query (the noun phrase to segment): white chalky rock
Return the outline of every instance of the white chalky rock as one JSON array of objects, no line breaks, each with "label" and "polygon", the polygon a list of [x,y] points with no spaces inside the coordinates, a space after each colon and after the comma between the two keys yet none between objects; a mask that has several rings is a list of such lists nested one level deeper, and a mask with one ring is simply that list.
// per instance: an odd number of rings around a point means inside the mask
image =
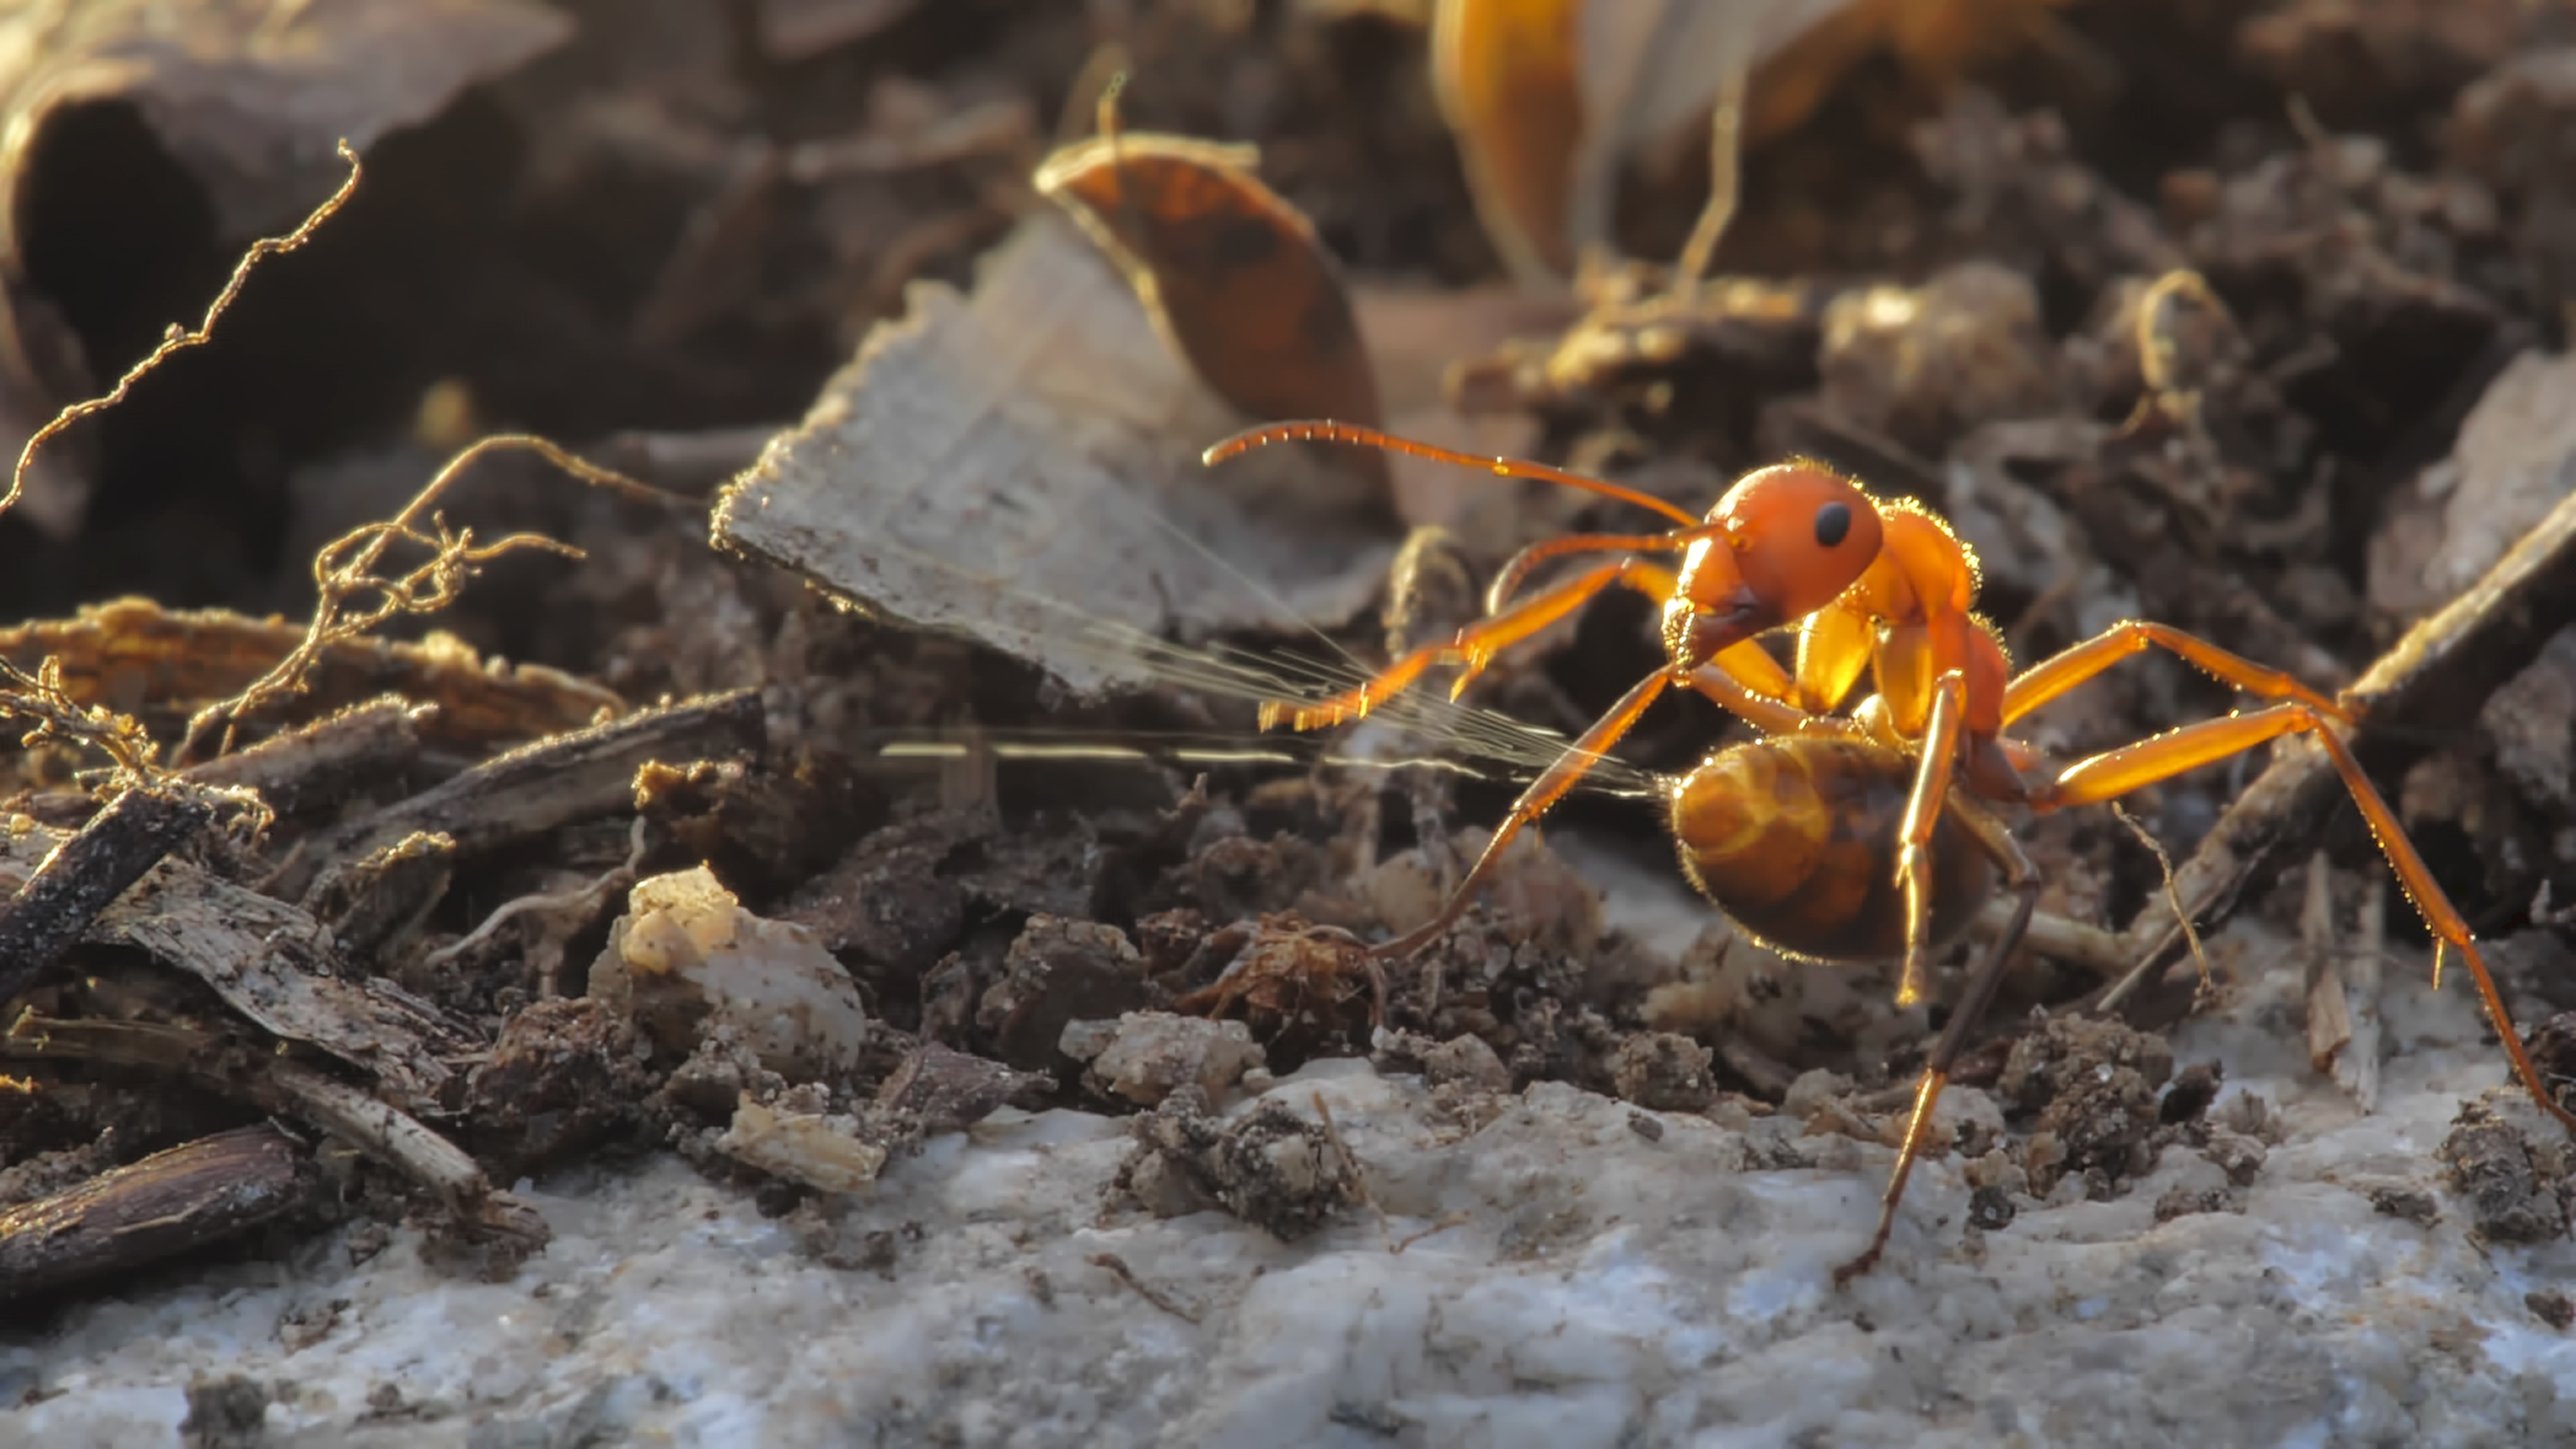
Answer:
[{"label": "white chalky rock", "polygon": [[613,924],[607,946],[592,968],[589,992],[626,1010],[667,1047],[684,1052],[693,1045],[704,1015],[733,1026],[766,1068],[796,1082],[847,1072],[858,1064],[868,1020],[856,986],[833,956],[804,927],[760,918],[744,909],[704,866],[642,880],[631,890],[629,913]]}]

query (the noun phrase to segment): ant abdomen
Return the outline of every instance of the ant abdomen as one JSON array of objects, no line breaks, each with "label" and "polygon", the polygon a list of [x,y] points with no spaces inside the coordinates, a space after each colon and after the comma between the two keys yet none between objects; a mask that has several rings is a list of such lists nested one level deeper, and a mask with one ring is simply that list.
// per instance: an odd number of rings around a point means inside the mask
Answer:
[{"label": "ant abdomen", "polygon": [[[1848,962],[1894,959],[1905,952],[1906,905],[1897,878],[1898,835],[1916,768],[1914,760],[1858,734],[1782,734],[1721,749],[1669,788],[1672,825],[1683,868],[1695,885],[1746,933],[1785,955]],[[1930,850],[1933,867],[1930,936],[1937,947],[1958,938],[1994,891],[1994,867],[1976,839],[1945,811],[1938,819]]]}]

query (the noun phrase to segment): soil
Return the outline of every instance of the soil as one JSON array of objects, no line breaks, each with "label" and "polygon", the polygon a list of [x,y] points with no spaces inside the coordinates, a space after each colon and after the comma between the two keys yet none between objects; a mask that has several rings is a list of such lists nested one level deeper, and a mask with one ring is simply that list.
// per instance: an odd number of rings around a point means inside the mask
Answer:
[{"label": "soil", "polygon": [[[372,135],[353,197],[297,251],[262,262],[204,343],[56,442],[45,507],[0,518],[1,652],[32,736],[0,757],[0,867],[19,896],[66,839],[131,865],[25,973],[0,960],[13,1052],[0,1096],[0,1212],[46,1210],[174,1149],[285,1116],[319,1129],[261,1168],[293,1197],[152,1250],[272,1254],[349,1217],[437,1219],[508,1261],[510,1183],[583,1163],[675,1150],[786,1214],[820,1188],[729,1154],[747,1107],[893,1153],[1018,1101],[1134,1118],[1118,1211],[1223,1208],[1286,1239],[1366,1200],[1366,1180],[1320,1124],[1273,1106],[1231,1125],[1210,1112],[1195,1056],[1141,1086],[1068,1053],[1069,1028],[1162,1012],[1228,1021],[1219,1087],[1346,1055],[1425,1074],[1460,1117],[1491,1119],[1493,1094],[1567,1082],[1657,1113],[1800,1117],[1810,1132],[1885,1140],[1948,1008],[1898,1010],[1890,974],[1788,961],[1705,913],[1677,938],[1545,843],[1518,848],[1475,910],[1413,960],[1379,963],[1364,944],[1425,917],[1530,771],[1528,734],[1414,718],[1414,736],[1265,736],[1226,667],[1437,636],[1521,546],[1626,516],[1599,498],[1391,466],[1359,610],[1313,630],[1186,628],[1156,685],[1078,695],[1034,659],[867,609],[707,533],[708,504],[832,388],[841,365],[1055,213],[1028,181],[1051,148],[1090,135],[1099,44],[1124,45],[1126,128],[1259,146],[1261,180],[1311,226],[1372,348],[1391,423],[1508,429],[1538,459],[1616,477],[1698,513],[1731,475],[1798,451],[1948,516],[1984,560],[1980,602],[2017,658],[2039,659],[2129,615],[2165,621],[2328,691],[2368,677],[2383,650],[2497,564],[2449,494],[2554,509],[2574,468],[2471,421],[2492,385],[2565,345],[2576,281],[2576,13],[2554,5],[2076,0],[1956,65],[1879,38],[1806,114],[1757,139],[1712,287],[1664,290],[1708,183],[1698,132],[1627,160],[1610,264],[1527,326],[1432,96],[1422,4],[896,5],[849,34],[759,21],[830,6],[564,0],[561,41],[459,51],[452,93]],[[1,422],[96,394],[210,302],[253,235],[286,230],[171,138],[192,123],[147,89],[47,112],[15,167]],[[2156,1217],[2230,1211],[2264,1162],[2266,1123],[2213,1120],[2214,1071],[2177,1064],[2156,1030],[2192,1007],[2189,967],[2112,1020],[2066,1015],[2117,973],[2026,950],[1957,1072],[2002,1107],[1940,1134],[1980,1170],[1972,1222],[1992,1234],[2071,1177],[2095,1200],[2125,1195],[2172,1147],[2204,1153],[2232,1185],[2168,1192]],[[2363,759],[2531,1021],[2563,1006],[2576,834],[2562,721],[2576,654],[2541,628],[2445,708],[2363,739]],[[591,991],[636,882],[704,865],[750,915],[793,927],[855,982],[866,1025],[834,1070],[788,1082],[712,1013],[648,1032]],[[193,718],[293,653],[319,603],[313,555],[360,523],[394,517],[461,443],[497,430],[538,433],[663,494],[586,490],[537,457],[494,455],[443,493],[410,542],[543,535],[581,556],[518,547],[320,651],[307,684],[174,755]],[[1619,595],[1493,661],[1466,700],[1540,730],[1578,731],[1661,659],[1648,603]],[[2025,828],[2051,916],[2113,934],[2169,909],[2158,854],[2092,813]],[[2153,658],[2015,726],[2066,758],[2228,712],[2223,685]],[[2488,1240],[2565,1234],[2561,1149],[2465,1114],[2442,1153]],[[1695,699],[1651,711],[1592,784],[1645,788],[1749,731]],[[2173,861],[2193,857],[2264,762],[2200,768],[2129,802]],[[1549,819],[1614,867],[1670,868],[1652,801],[1579,791]],[[126,837],[98,797],[146,774],[230,804]],[[2385,868],[2353,809],[2334,804],[2281,827],[2349,880]],[[1429,296],[1445,311],[1403,346],[1451,369],[1445,401],[1411,397],[1379,317]],[[192,1396],[192,1432],[211,1444],[258,1420],[265,1390],[241,1380]],[[2275,850],[2232,880],[2244,909],[2293,914]],[[23,1285],[56,1305],[97,1279],[43,1263]],[[2428,939],[2402,892],[2388,892],[2388,934],[2407,953]],[[854,1266],[905,1250],[815,1234]],[[312,203],[311,167],[279,162],[278,193]],[[1936,972],[1934,1002],[1955,1000],[1973,946]]]}]

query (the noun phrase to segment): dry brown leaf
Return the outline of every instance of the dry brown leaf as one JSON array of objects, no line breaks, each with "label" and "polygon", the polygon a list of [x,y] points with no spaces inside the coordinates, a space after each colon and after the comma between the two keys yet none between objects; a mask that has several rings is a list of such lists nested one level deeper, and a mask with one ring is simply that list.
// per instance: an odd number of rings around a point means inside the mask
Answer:
[{"label": "dry brown leaf", "polygon": [[[568,38],[573,22],[536,0],[37,0],[0,9],[0,176],[12,193],[0,242],[0,324],[0,438],[11,452],[53,413],[81,366],[69,335],[23,295],[24,224],[15,192],[52,139],[55,120],[76,108],[103,103],[129,104],[208,195],[222,236],[245,239],[292,221],[333,190],[346,172],[334,146],[343,138],[361,149],[386,132],[431,117],[467,84],[504,72]],[[66,462],[38,458],[18,512],[58,538],[78,527],[86,484]]]},{"label": "dry brown leaf", "polygon": [[1370,599],[1394,549],[1384,490],[1294,448],[1264,449],[1217,470],[1202,467],[1198,451],[1240,427],[1241,417],[1170,352],[1119,275],[1069,222],[1041,214],[985,259],[971,299],[940,283],[914,283],[906,318],[878,326],[806,416],[721,498],[714,522],[715,541],[799,571],[843,597],[913,624],[966,635],[1041,666],[1078,690],[1151,682],[1157,672],[1135,654],[1153,635],[1295,630],[1347,620]]},{"label": "dry brown leaf", "polygon": [[[1119,264],[1150,314],[1211,389],[1258,421],[1330,418],[1376,427],[1384,421],[1379,391],[1340,272],[1303,216],[1254,177],[1255,151],[1175,136],[1112,133],[1066,147],[1041,166],[1033,183],[1041,193],[1059,200]],[[1384,472],[1375,453],[1349,455],[1363,471]]]}]

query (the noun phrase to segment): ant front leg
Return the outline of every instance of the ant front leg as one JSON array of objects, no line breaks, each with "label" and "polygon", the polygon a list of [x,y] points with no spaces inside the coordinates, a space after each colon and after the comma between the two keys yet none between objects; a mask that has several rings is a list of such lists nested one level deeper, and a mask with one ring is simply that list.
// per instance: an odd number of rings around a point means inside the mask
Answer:
[{"label": "ant front leg", "polygon": [[1672,680],[1668,672],[1660,670],[1636,684],[1529,786],[1496,828],[1486,848],[1434,918],[1373,950],[1379,959],[1403,959],[1421,949],[1462,916],[1485,881],[1499,865],[1512,838],[1561,799],[1630,728]]},{"label": "ant front leg", "polygon": [[1524,640],[1575,611],[1594,596],[1615,585],[1629,587],[1661,602],[1670,596],[1674,576],[1668,571],[1634,558],[1598,565],[1543,589],[1507,609],[1460,630],[1450,643],[1419,648],[1400,658],[1358,688],[1310,705],[1263,704],[1258,721],[1267,730],[1284,721],[1301,732],[1364,716],[1411,685],[1431,664],[1462,657],[1467,667],[1453,687],[1453,696],[1478,674],[1494,653]]},{"label": "ant front leg", "polygon": [[2397,817],[2365,773],[2335,727],[2341,717],[2302,700],[2176,729],[2160,736],[2099,754],[2070,766],[2054,783],[2031,791],[2030,805],[2041,812],[2106,801],[2292,733],[2310,734],[2323,747],[2401,884],[2435,938],[2434,984],[2438,988],[2443,947],[2457,948],[2470,967],[2478,992],[2519,1078],[2543,1110],[2576,1134],[2576,1116],[2557,1103],[2531,1059],[2464,917],[2438,884]]},{"label": "ant front leg", "polygon": [[1880,1258],[1890,1237],[1911,1171],[1928,1144],[1936,1107],[1959,1055],[1990,1007],[2014,950],[2018,947],[2032,919],[2041,884],[2038,871],[2001,821],[1980,804],[1964,799],[1951,801],[1950,816],[1968,831],[2005,873],[2007,885],[2019,897],[2007,925],[1997,936],[1929,1055],[1871,1241],[1862,1254],[1834,1271],[1837,1288],[1871,1269]]}]

